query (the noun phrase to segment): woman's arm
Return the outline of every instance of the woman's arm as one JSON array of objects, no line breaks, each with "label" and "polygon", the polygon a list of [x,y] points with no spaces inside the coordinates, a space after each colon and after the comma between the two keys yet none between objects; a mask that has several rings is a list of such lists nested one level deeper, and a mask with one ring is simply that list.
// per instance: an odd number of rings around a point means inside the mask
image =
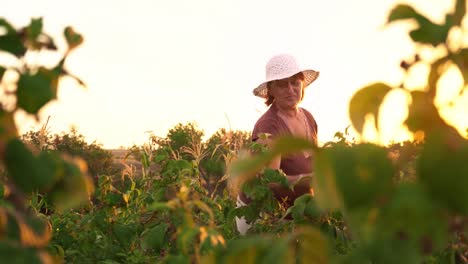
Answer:
[{"label": "woman's arm", "polygon": [[[300,191],[304,191],[310,189],[310,180],[311,174],[300,174],[298,175],[286,175],[286,177],[290,185],[295,185],[295,190]],[[279,156],[274,157],[270,163],[268,165],[269,168],[274,169],[280,169],[281,161],[281,155],[277,155]],[[265,138],[261,137],[256,141],[261,144],[265,144],[268,148],[271,148],[273,141],[269,138]],[[271,187],[275,187],[272,189],[277,189],[278,186],[279,188],[279,184],[274,183],[269,186]],[[308,180],[305,179],[310,179]]]}]

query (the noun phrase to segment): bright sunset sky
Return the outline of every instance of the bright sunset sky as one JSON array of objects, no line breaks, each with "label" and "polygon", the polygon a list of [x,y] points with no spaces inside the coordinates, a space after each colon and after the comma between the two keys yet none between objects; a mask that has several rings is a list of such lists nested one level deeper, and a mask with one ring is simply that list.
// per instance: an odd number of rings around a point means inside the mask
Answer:
[{"label": "bright sunset sky", "polygon": [[[132,0],[94,0],[67,1],[3,0],[0,15],[17,27],[27,25],[32,17],[43,17],[46,32],[52,34],[63,48],[62,29],[69,24],[86,38],[83,45],[71,54],[66,67],[88,85],[84,90],[68,79],[62,82],[59,99],[40,112],[44,122],[50,114],[49,128],[53,132],[67,131],[73,124],[90,141],[95,140],[108,148],[145,143],[147,136],[146,131],[153,131],[156,135],[165,136],[168,130],[180,122],[194,121],[208,136],[220,128],[251,130],[255,122],[266,109],[262,99],[253,96],[252,89],[264,80],[264,65],[270,57],[278,53],[289,53],[295,55],[302,65],[321,72],[319,79],[308,88],[302,106],[312,112],[319,126],[319,138],[321,142],[331,140],[336,131],[343,131],[349,124],[348,103],[352,94],[359,88],[378,80],[397,85],[404,76],[398,65],[401,59],[413,54],[414,47],[406,34],[412,25],[402,22],[384,28],[389,9],[402,1],[386,0],[329,0],[325,1],[297,0],[282,1],[268,0]],[[405,139],[406,133],[396,125],[404,116],[405,107],[390,102],[384,106],[384,131],[381,136],[384,141]],[[414,4],[420,11],[439,23],[453,6],[453,1],[428,0],[403,1]],[[457,108],[458,116],[448,113],[460,127],[468,128],[468,100],[464,100],[464,108]],[[34,127],[34,121],[19,119],[22,133]],[[390,94],[394,101],[405,99],[399,94]],[[454,74],[451,84],[461,82],[460,77]],[[440,104],[450,99],[449,92]]]}]

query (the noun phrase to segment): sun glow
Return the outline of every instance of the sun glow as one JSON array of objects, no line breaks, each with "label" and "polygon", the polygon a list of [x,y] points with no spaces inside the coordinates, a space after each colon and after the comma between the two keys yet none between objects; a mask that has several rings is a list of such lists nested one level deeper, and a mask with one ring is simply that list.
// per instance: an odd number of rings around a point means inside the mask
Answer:
[{"label": "sun glow", "polygon": [[[320,71],[320,76],[307,91],[302,105],[314,115],[319,127],[319,142],[331,141],[336,131],[343,131],[349,125],[348,104],[351,97],[358,89],[370,83],[381,81],[397,87],[405,75],[398,66],[401,59],[414,54],[415,48],[407,34],[413,25],[403,22],[384,28],[389,10],[398,2],[393,0],[364,0],[358,4],[342,0],[323,1],[319,3],[297,0],[295,4],[263,0],[253,2],[245,0],[230,2],[196,1],[178,1],[166,2],[139,0],[134,3],[84,0],[66,4],[56,0],[37,1],[19,0],[4,3],[3,9],[8,11],[6,18],[16,26],[27,25],[32,17],[44,17],[44,30],[63,43],[61,29],[70,24],[85,37],[83,45],[72,52],[67,60],[66,67],[88,85],[84,90],[69,80],[64,80],[59,91],[58,100],[40,111],[40,122],[22,116],[17,118],[22,133],[40,127],[50,115],[49,127],[52,132],[66,131],[73,125],[90,141],[96,140],[108,148],[145,143],[148,137],[146,131],[150,131],[159,136],[165,136],[168,130],[178,123],[194,122],[209,135],[221,128],[251,131],[255,122],[266,109],[262,100],[253,96],[252,91],[264,78],[264,65],[272,55],[285,52],[295,55],[303,66]],[[411,136],[402,124],[406,116],[406,96],[395,90],[387,96],[381,110],[379,133],[368,123],[365,136],[367,140],[383,142],[401,141]],[[467,127],[467,93],[454,101],[461,77],[455,73],[447,73],[440,85],[446,87],[435,100],[443,116],[462,133]],[[438,1],[410,0],[408,4],[414,4],[423,13],[439,22],[444,19],[444,15],[453,5],[453,1]],[[405,80],[407,86],[424,87],[428,70],[422,66],[414,68],[414,77]],[[465,39],[454,30],[452,39]]]}]

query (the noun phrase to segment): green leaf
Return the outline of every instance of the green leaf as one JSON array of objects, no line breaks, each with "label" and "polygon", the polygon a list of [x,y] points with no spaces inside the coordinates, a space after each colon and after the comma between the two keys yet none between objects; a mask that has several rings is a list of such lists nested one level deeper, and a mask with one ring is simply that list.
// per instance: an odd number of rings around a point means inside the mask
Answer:
[{"label": "green leaf", "polygon": [[276,139],[273,143],[272,150],[274,156],[279,155],[277,154],[285,155],[294,154],[303,151],[312,151],[317,148],[316,147],[315,145],[308,140],[302,138],[298,138],[289,136],[281,136]]},{"label": "green leaf", "polygon": [[121,223],[117,222],[113,224],[112,229],[114,235],[118,242],[125,247],[130,246],[133,240],[136,235],[136,231],[137,225],[133,223]]},{"label": "green leaf", "polygon": [[11,180],[24,192],[28,193],[34,190],[36,187],[33,180],[40,177],[37,165],[38,165],[34,156],[19,139],[13,139],[7,144],[4,161]]},{"label": "green leaf", "polygon": [[300,221],[304,220],[304,214],[306,207],[308,203],[312,198],[312,196],[307,194],[305,195],[303,195],[295,200],[293,206],[289,208],[292,216],[294,220],[296,223]]},{"label": "green leaf", "polygon": [[263,200],[268,199],[272,197],[272,193],[270,189],[266,183],[260,178],[259,177],[255,177],[245,182],[247,183],[243,184],[241,189],[244,194],[248,197],[254,200]]},{"label": "green leaf", "polygon": [[63,161],[58,152],[50,151],[42,151],[37,157],[37,161],[41,169],[41,176],[37,184],[38,190],[45,192],[49,191],[51,187],[55,185],[64,175],[64,168]]},{"label": "green leaf", "polygon": [[362,133],[365,121],[366,115],[370,114],[374,115],[375,125],[376,129],[379,129],[378,123],[378,119],[379,109],[382,102],[387,93],[393,88],[383,83],[376,83],[365,87],[356,92],[353,96],[350,101],[349,111],[352,124],[355,129],[360,133]]},{"label": "green leaf", "polygon": [[14,33],[16,32],[13,26],[7,21],[4,18],[0,18],[0,27],[2,27],[6,29],[7,33],[7,34]]},{"label": "green leaf", "polygon": [[[364,246],[363,251],[361,256],[356,256],[359,257],[352,262],[349,263],[424,263],[422,260],[422,255],[419,251],[419,249],[414,247],[408,240],[402,239],[376,239]],[[364,259],[368,259],[365,262]]]},{"label": "green leaf", "polygon": [[[41,264],[43,263],[40,256],[41,250],[33,248],[24,248],[12,245],[3,239],[0,243],[0,263],[22,264],[26,263],[35,264]],[[42,254],[49,255],[45,252],[42,252]]]},{"label": "green leaf", "polygon": [[200,200],[193,200],[188,203],[191,204],[196,205],[199,209],[205,212],[209,215],[210,223],[214,225],[214,214],[210,207],[205,203]]},{"label": "green leaf", "polygon": [[468,185],[468,167],[466,162],[468,159],[468,141],[464,140],[455,144],[451,143],[452,136],[445,135],[441,133],[432,133],[426,140],[420,157],[417,164],[417,172],[422,184],[426,187],[433,198],[435,200],[454,212],[464,215],[468,215],[468,195],[466,195],[466,189]]},{"label": "green leaf", "polygon": [[24,223],[20,227],[22,233],[28,233],[31,235],[23,237],[23,244],[27,245],[31,245],[37,247],[44,247],[48,245],[52,236],[52,227],[48,221],[46,216],[42,215],[27,215],[23,217],[21,222]]},{"label": "green leaf", "polygon": [[[336,146],[323,149],[318,153],[316,163],[316,187],[317,191],[316,195],[320,203],[334,207],[338,205],[342,204],[348,209],[375,206],[380,202],[388,198],[392,189],[392,177],[394,170],[391,162],[387,157],[387,153],[385,149],[375,145],[369,144],[360,144],[352,147]],[[332,200],[325,204],[323,200]],[[342,202],[338,201],[341,197]]]},{"label": "green leaf", "polygon": [[64,35],[68,44],[69,48],[69,50],[71,50],[79,46],[83,42],[83,38],[82,35],[74,31],[75,30],[71,27],[66,27],[64,31]]},{"label": "green leaf", "polygon": [[446,41],[451,25],[448,21],[442,25],[436,24],[431,21],[427,18],[416,11],[415,9],[408,5],[398,5],[392,9],[387,20],[387,24],[395,21],[407,19],[414,19],[418,24],[418,28],[410,32],[410,36],[414,41],[427,44],[432,44],[434,47]]},{"label": "green leaf", "polygon": [[169,225],[165,223],[161,223],[149,229],[146,229],[142,234],[141,245],[144,250],[146,250],[150,249],[157,253],[162,249],[165,243],[166,233],[169,226]]},{"label": "green leaf", "polygon": [[199,249],[202,255],[206,254],[210,252],[213,252],[218,249],[224,249],[224,248],[226,244],[224,238],[217,229],[216,227],[210,227],[212,228],[204,227],[200,227],[200,244]]},{"label": "green leaf", "polygon": [[461,26],[462,21],[466,13],[466,0],[456,0],[455,7],[453,13],[448,14],[447,16],[447,20],[450,20],[451,24],[457,26]]},{"label": "green leaf", "polygon": [[[75,160],[63,160],[62,166],[63,170],[63,174],[61,178],[54,187],[49,194],[49,196],[57,210],[62,211],[89,201],[89,197],[94,192],[94,187],[92,179],[86,174],[85,165]],[[122,194],[116,194],[122,203],[123,203]]]},{"label": "green leaf", "polygon": [[48,248],[51,255],[55,257],[53,258],[57,258],[57,257],[62,260],[64,260],[65,256],[65,252],[62,246],[61,246],[57,244],[50,244]]},{"label": "green leaf", "polygon": [[150,205],[149,205],[147,209],[150,211],[154,211],[167,210],[172,208],[166,203],[160,202],[159,202],[155,202]]},{"label": "green leaf", "polygon": [[[287,241],[283,239],[277,241],[271,245],[272,246],[266,248],[266,250],[261,254],[261,258],[256,262],[259,263],[267,264],[274,263],[285,263],[292,262],[292,258],[293,258],[292,254],[290,254]],[[308,262],[304,262],[302,263],[306,263]]]},{"label": "green leaf", "polygon": [[440,44],[444,43],[446,40],[450,29],[450,25],[448,24],[441,25],[435,24],[428,20],[422,20],[420,23],[420,27],[410,32],[409,34],[413,41],[425,44],[430,44],[435,47]]},{"label": "green leaf", "polygon": [[43,24],[42,18],[32,18],[31,21],[30,25],[26,28],[27,36],[28,40],[32,43],[35,43],[37,39],[41,33],[42,32]]},{"label": "green leaf", "polygon": [[253,157],[248,157],[250,158],[240,160],[234,163],[230,168],[230,174],[232,179],[237,178],[242,178],[247,179],[252,177],[258,172],[274,158],[274,155],[270,152],[266,152]]},{"label": "green leaf", "polygon": [[1,35],[0,38],[0,50],[2,50],[12,54],[18,57],[24,55],[26,51],[26,47],[23,44],[20,37],[17,33],[16,31],[11,24],[4,19],[0,17],[0,28],[4,28],[6,30],[6,34]]},{"label": "green leaf", "polygon": [[428,93],[421,91],[411,91],[412,101],[409,107],[408,116],[405,122],[409,130],[413,132],[422,131],[428,132],[435,128],[444,126],[444,122],[441,118],[437,109],[434,105]]},{"label": "green leaf", "polygon": [[5,163],[11,180],[24,192],[28,193],[34,190],[48,191],[56,182],[60,176],[60,165],[61,161],[60,158],[51,153],[41,152],[38,157],[35,157],[24,144],[24,143],[17,139],[14,139],[9,142],[6,149],[5,158]]},{"label": "green leaf", "polygon": [[[268,263],[295,263],[291,250],[288,250],[288,242],[286,239],[282,238],[267,236],[251,236],[238,239],[236,239],[229,241],[227,247],[223,250],[221,249],[216,252],[216,256],[210,255],[209,259],[205,258],[202,259],[202,263],[241,263],[245,264]],[[306,262],[298,262],[301,263],[308,263]],[[291,241],[290,243],[295,243]]]},{"label": "green leaf", "polygon": [[166,256],[162,262],[162,263],[173,264],[189,264],[191,263],[189,257],[186,255],[169,255],[167,256]]},{"label": "green leaf", "polygon": [[401,4],[396,6],[391,10],[387,20],[387,24],[388,24],[395,21],[405,19],[415,18],[415,19],[422,16],[412,7],[408,5]]},{"label": "green leaf", "polygon": [[143,152],[141,154],[141,162],[144,169],[145,167],[145,169],[149,168],[150,164],[149,157],[147,153]]},{"label": "green leaf", "polygon": [[0,36],[0,50],[10,53],[16,56],[16,57],[20,57],[24,55],[25,54],[27,49],[26,48],[21,40],[21,38],[15,33],[11,33],[9,34]]},{"label": "green leaf", "polygon": [[313,183],[315,195],[318,205],[323,209],[334,209],[343,207],[343,200],[341,195],[338,189],[335,174],[333,167],[333,162],[331,158],[329,158],[328,149],[319,149],[315,155],[315,176],[313,179]]},{"label": "green leaf", "polygon": [[32,114],[36,114],[43,106],[56,97],[56,91],[53,86],[56,78],[47,74],[46,72],[39,71],[34,74],[22,74],[18,82],[17,95],[17,103],[18,107],[22,108],[27,112]]},{"label": "green leaf", "polygon": [[312,198],[307,201],[304,211],[304,215],[309,217],[316,218],[318,219],[320,216],[322,212],[318,206],[316,200],[311,197],[311,195],[307,194],[303,195],[304,196],[309,196]]},{"label": "green leaf", "polygon": [[271,150],[265,152],[249,158],[236,162],[231,166],[230,171],[231,177],[235,178],[241,176],[241,177],[250,178],[258,172],[265,166],[269,163],[278,155],[287,155],[296,153],[302,151],[312,151],[316,149],[316,145],[305,139],[288,136],[281,136],[276,139],[273,143]]},{"label": "green leaf", "polygon": [[[448,241],[447,236],[448,224],[443,212],[427,193],[420,184],[414,183],[403,183],[397,187],[394,195],[391,200],[386,206],[382,208],[381,214],[378,219],[378,228],[375,235],[384,239],[394,239],[399,237],[403,237],[410,242],[415,250],[420,251],[424,247],[423,243],[430,243],[432,250],[435,251],[443,250]],[[427,254],[431,252],[423,252]]]},{"label": "green leaf", "polygon": [[298,230],[298,234],[297,238],[298,242],[297,251],[297,257],[300,263],[309,263],[314,264],[325,263],[329,263],[328,254],[328,242],[323,236],[320,231],[314,228],[307,227],[303,227]]},{"label": "green leaf", "polygon": [[249,223],[250,223],[258,218],[259,211],[258,208],[254,208],[253,204],[248,204],[250,205],[238,207],[233,209],[231,213],[233,215],[239,217],[244,216],[248,224]]},{"label": "green leaf", "polygon": [[280,183],[282,186],[287,188],[289,184],[287,179],[282,171],[269,168],[266,168],[263,173],[263,177],[261,179],[264,184],[272,183],[277,182],[275,183]]},{"label": "green leaf", "polygon": [[188,254],[193,247],[194,246],[194,242],[196,238],[199,233],[199,228],[197,227],[193,227],[185,226],[177,233],[178,237],[177,241],[178,249],[184,254]]},{"label": "green leaf", "polygon": [[15,213],[12,213],[10,209],[0,208],[0,212],[2,215],[2,222],[3,220],[2,226],[4,229],[6,239],[7,238],[10,240],[19,242],[21,239],[21,233],[19,224],[15,215]]}]

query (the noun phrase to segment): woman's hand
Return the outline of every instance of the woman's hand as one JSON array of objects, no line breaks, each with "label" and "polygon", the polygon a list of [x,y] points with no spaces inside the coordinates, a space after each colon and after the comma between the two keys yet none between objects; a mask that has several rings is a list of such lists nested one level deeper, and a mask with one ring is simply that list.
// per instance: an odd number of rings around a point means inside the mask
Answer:
[{"label": "woman's hand", "polygon": [[307,174],[291,175],[293,176],[287,175],[287,177],[288,181],[291,186],[294,187],[299,184],[309,184],[311,179],[312,179],[313,173],[309,173]]},{"label": "woman's hand", "polygon": [[288,176],[288,181],[290,177],[295,179],[291,179],[290,183],[291,187],[294,191],[294,192],[297,196],[298,197],[304,194],[309,193],[313,196],[314,195],[314,191],[312,187],[311,186],[311,180],[313,176],[313,172],[308,174],[301,174],[298,176]]}]

